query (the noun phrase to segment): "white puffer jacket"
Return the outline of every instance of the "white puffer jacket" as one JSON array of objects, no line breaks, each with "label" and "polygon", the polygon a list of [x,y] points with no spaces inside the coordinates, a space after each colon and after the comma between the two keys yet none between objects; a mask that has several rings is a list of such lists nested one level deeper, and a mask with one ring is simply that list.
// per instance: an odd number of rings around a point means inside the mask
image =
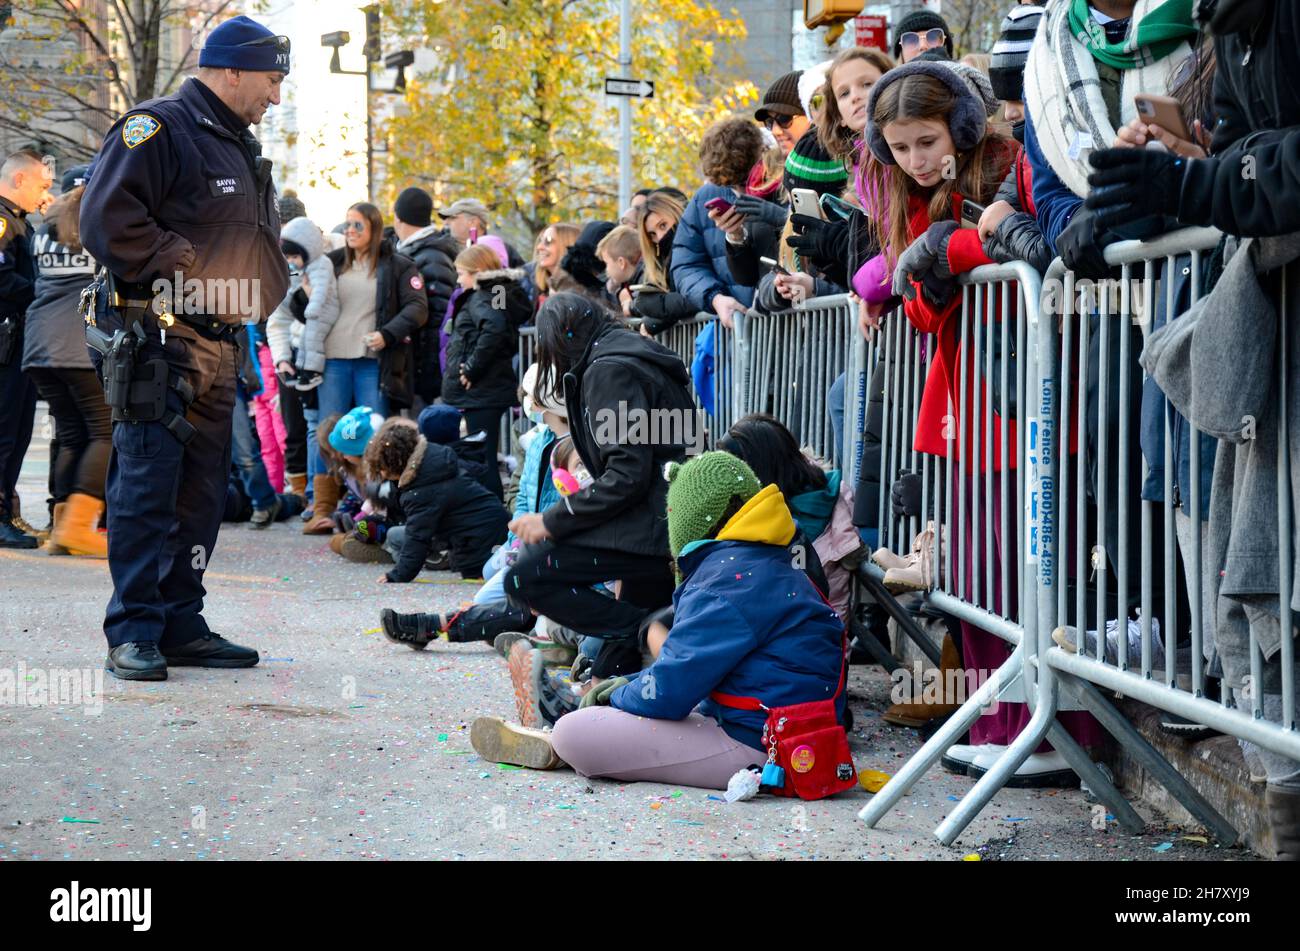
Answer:
[{"label": "white puffer jacket", "polygon": [[320,229],[307,218],[299,217],[283,225],[281,237],[303,248],[309,255],[305,271],[311,291],[305,313],[305,325],[294,318],[288,301],[301,285],[302,275],[293,275],[289,292],[267,322],[266,332],[274,363],[294,361],[293,352],[297,353],[296,367],[322,373],[325,364],[324,341],[340,314],[336,280],[332,264],[325,255],[325,239]]}]

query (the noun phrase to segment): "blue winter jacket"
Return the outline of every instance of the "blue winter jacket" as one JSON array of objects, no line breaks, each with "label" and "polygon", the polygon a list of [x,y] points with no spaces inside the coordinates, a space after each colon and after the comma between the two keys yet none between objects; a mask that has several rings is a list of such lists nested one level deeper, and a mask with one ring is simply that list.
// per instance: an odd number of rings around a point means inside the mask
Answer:
[{"label": "blue winter jacket", "polygon": [[1026,108],[1026,118],[1023,144],[1032,170],[1032,192],[1036,216],[1045,238],[1054,254],[1058,253],[1056,247],[1057,239],[1084,201],[1067,187],[1052,169],[1038,145],[1032,117]]},{"label": "blue winter jacket", "polygon": [[[781,544],[731,540],[706,542],[677,559],[685,578],[674,594],[674,621],[658,659],[611,695],[611,706],[637,715],[666,720],[682,720],[694,710],[714,718],[731,738],[760,750],[765,713],[721,706],[708,699],[711,691],[758,699],[770,707],[828,699],[836,694],[842,663],[842,623],[803,571],[792,566],[788,549]],[[845,696],[841,691],[836,712],[842,720]]]},{"label": "blue winter jacket", "polygon": [[[555,443],[556,437],[550,428],[544,426],[529,443],[521,470],[519,488],[515,501],[512,519],[522,515],[540,513],[562,499],[553,481],[549,464],[542,470],[542,460],[547,448]],[[513,533],[508,534],[507,545],[516,538]]]},{"label": "blue winter jacket", "polygon": [[687,206],[676,230],[670,267],[673,285],[698,311],[712,312],[712,299],[719,293],[733,297],[747,308],[753,304],[754,288],[739,285],[732,276],[727,263],[725,235],[709,218],[705,203],[719,197],[734,200],[732,189],[706,183],[697,190]]}]

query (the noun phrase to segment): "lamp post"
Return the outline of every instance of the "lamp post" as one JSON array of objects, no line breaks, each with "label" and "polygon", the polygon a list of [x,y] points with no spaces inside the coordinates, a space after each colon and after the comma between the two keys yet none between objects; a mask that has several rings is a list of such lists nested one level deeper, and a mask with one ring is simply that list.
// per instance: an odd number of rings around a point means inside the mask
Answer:
[{"label": "lamp post", "polygon": [[383,57],[380,51],[381,46],[379,12],[376,6],[364,7],[367,35],[363,50],[366,67],[362,70],[346,70],[342,68],[339,50],[350,43],[350,34],[344,30],[321,35],[321,46],[333,48],[329,67],[331,74],[364,76],[365,80],[366,152],[367,200],[374,201],[374,161],[371,69],[374,62],[383,59],[386,68],[396,69],[396,78],[393,89],[380,91],[396,93],[404,92],[406,85],[405,68],[414,64],[414,53],[407,49]]},{"label": "lamp post", "polygon": [[357,75],[365,78],[365,104],[366,130],[365,134],[366,156],[367,199],[372,201],[374,180],[373,160],[372,127],[373,123],[370,94],[371,90],[369,47],[366,51],[367,55],[365,70],[346,70],[342,68],[339,50],[350,42],[350,34],[344,30],[321,35],[321,46],[333,48],[329,69],[331,74],[350,75]]}]

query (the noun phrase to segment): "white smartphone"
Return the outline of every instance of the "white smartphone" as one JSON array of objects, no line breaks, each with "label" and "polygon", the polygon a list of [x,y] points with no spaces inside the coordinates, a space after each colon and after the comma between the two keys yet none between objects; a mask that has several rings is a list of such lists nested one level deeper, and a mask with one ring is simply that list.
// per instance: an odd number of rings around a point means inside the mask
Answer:
[{"label": "white smartphone", "polygon": [[791,190],[792,211],[797,214],[826,220],[825,215],[816,192],[811,189],[796,188]]}]

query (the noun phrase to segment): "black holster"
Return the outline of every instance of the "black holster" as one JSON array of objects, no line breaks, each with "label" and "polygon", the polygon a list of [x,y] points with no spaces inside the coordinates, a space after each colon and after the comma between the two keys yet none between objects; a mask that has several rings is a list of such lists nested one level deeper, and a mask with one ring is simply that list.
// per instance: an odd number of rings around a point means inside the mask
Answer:
[{"label": "black holster", "polygon": [[125,329],[116,330],[111,336],[92,324],[86,326],[86,343],[103,356],[100,367],[106,404],[111,408],[113,422],[160,422],[185,446],[197,432],[184,416],[167,408],[167,392],[175,389],[186,409],[194,398],[193,389],[185,378],[173,371],[165,358],[142,360],[142,349],[147,339],[143,327],[143,313],[137,310],[133,313],[128,309],[123,312]]}]

